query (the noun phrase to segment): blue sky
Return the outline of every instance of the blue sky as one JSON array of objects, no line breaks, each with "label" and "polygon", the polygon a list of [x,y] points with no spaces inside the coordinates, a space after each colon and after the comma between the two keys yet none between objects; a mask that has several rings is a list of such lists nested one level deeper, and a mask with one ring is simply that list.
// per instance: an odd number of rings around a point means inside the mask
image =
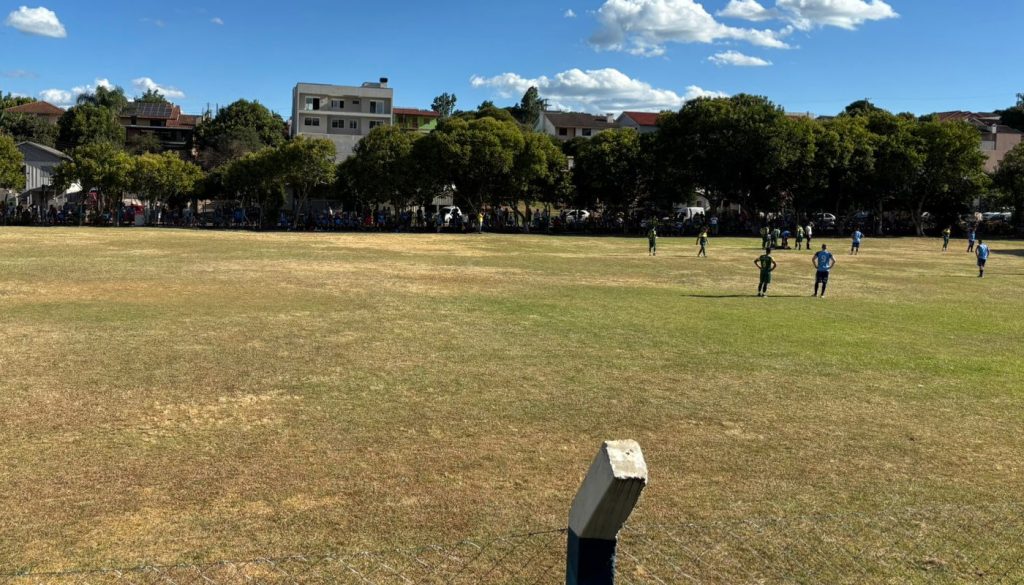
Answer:
[{"label": "blue sky", "polygon": [[457,94],[460,107],[471,108],[488,98],[502,104],[515,102],[530,83],[540,85],[542,95],[561,108],[609,112],[674,108],[693,95],[749,93],[764,94],[790,111],[833,114],[850,102],[865,97],[890,110],[920,113],[954,109],[989,110],[1011,105],[1024,86],[1020,71],[1024,45],[1014,38],[1024,20],[1024,0],[522,0],[511,2],[456,0],[371,2],[301,1],[42,0],[42,4],[0,1],[0,90],[70,102],[76,93],[105,80],[138,95],[146,87],[160,87],[192,114],[240,98],[256,99],[287,117],[295,82],[354,84],[387,76],[395,89],[397,106],[427,108],[435,95],[447,91]]}]

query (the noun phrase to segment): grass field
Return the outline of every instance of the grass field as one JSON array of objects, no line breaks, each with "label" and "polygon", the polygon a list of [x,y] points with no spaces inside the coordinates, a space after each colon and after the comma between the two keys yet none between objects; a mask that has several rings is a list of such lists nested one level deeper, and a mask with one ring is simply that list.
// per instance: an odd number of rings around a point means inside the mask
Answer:
[{"label": "grass field", "polygon": [[0,243],[0,568],[46,570],[153,562],[172,563],[420,545],[521,530],[562,527],[578,483],[603,439],[634,438],[642,444],[652,475],[636,521],[725,520],[753,516],[856,512],[888,507],[1018,501],[1024,487],[1024,242],[995,242],[987,276],[981,280],[959,240],[943,255],[937,239],[866,240],[860,257],[845,256],[846,241],[832,241],[838,260],[826,300],[810,298],[814,272],[808,252],[781,251],[771,298],[756,299],[755,239],[712,239],[708,259],[696,259],[692,238],[661,240],[658,258],[647,257],[646,240],[611,238],[216,233],[172,230],[3,229]]}]

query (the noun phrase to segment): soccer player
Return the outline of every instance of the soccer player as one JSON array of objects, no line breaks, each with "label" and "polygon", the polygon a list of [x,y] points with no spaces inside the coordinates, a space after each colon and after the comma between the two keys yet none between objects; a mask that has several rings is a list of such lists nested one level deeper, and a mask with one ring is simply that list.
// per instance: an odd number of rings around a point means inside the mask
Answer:
[{"label": "soccer player", "polygon": [[979,271],[979,278],[983,277],[986,263],[990,253],[989,245],[983,243],[982,239],[977,239],[977,245],[976,254]]},{"label": "soccer player", "polygon": [[701,229],[701,230],[697,240],[697,244],[701,247],[697,255],[699,257],[707,257],[706,247],[708,242],[708,229],[705,227]]},{"label": "soccer player", "polygon": [[951,234],[951,226],[949,226],[943,230],[942,234],[943,238],[943,243],[942,252],[946,252],[948,248],[949,243]]},{"label": "soccer player", "polygon": [[806,243],[806,248],[809,252],[811,250],[813,234],[813,224],[809,221],[805,229]]},{"label": "soccer player", "polygon": [[656,228],[652,223],[648,233],[649,247],[649,256],[656,256],[657,233]]},{"label": "soccer player", "polygon": [[769,237],[770,231],[767,226],[762,226],[760,232],[762,239],[762,243],[761,250],[767,250],[769,245]]},{"label": "soccer player", "polygon": [[804,227],[800,225],[797,225],[796,230],[796,245],[795,250],[801,250],[804,238]]},{"label": "soccer player", "polygon": [[971,226],[968,231],[968,245],[967,252],[971,253],[975,251],[976,234],[976,227]]},{"label": "soccer player", "polygon": [[860,245],[862,240],[864,236],[858,227],[854,231],[851,237],[852,240],[850,254],[855,255],[859,254]]},{"label": "soccer player", "polygon": [[754,261],[755,266],[759,267],[760,273],[760,280],[758,290],[758,297],[766,297],[768,289],[772,279],[772,272],[777,268],[777,264],[771,256],[771,249],[769,248],[764,254]]},{"label": "soccer player", "polygon": [[819,285],[821,290],[820,297],[824,298],[830,274],[830,271],[835,264],[835,259],[832,253],[827,250],[827,245],[823,244],[820,251],[816,253],[812,259],[812,263],[817,270],[815,283],[814,296],[818,296]]}]

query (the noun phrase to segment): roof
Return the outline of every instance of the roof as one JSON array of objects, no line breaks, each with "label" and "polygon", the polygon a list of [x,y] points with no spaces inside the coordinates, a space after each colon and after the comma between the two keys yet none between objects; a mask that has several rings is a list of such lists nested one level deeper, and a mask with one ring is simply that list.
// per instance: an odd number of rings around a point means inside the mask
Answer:
[{"label": "roof", "polygon": [[6,112],[53,116],[59,116],[65,114],[64,110],[54,105],[44,101],[36,101],[18,106],[10,107],[5,110]]},{"label": "roof", "polygon": [[178,107],[172,104],[166,103],[129,102],[122,112],[121,116],[132,116],[141,118],[158,119],[170,119],[173,115]]},{"label": "roof", "polygon": [[625,111],[621,114],[633,120],[638,126],[647,127],[656,127],[658,124],[659,113],[643,112],[635,112]]},{"label": "roof", "polygon": [[614,121],[609,122],[607,116],[586,113],[566,112],[555,112],[545,111],[543,114],[549,121],[557,127],[568,127],[602,129],[609,129],[618,128],[619,124]]},{"label": "roof", "polygon": [[37,149],[59,158],[70,160],[72,158],[64,153],[54,148],[33,142],[29,141],[19,142],[16,146],[21,150],[25,146]]},{"label": "roof", "polygon": [[409,108],[397,108],[397,107],[392,110],[394,115],[420,116],[423,117],[440,117],[439,113],[432,110],[425,110]]}]

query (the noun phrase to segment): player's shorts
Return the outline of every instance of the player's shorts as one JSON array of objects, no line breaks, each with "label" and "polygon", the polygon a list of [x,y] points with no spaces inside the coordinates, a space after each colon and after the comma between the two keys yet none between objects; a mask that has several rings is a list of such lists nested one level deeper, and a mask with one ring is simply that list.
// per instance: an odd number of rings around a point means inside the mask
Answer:
[{"label": "player's shorts", "polygon": [[827,283],[829,279],[830,273],[829,271],[817,271],[816,278],[816,283]]},{"label": "player's shorts", "polygon": [[978,259],[978,261],[977,263],[979,267],[985,267],[987,260],[988,259]]},{"label": "player's shorts", "polygon": [[770,284],[772,281],[772,272],[762,272],[760,276],[760,284]]},{"label": "player's shorts", "polygon": [[852,245],[853,248],[858,249],[859,249],[860,245],[860,242],[853,242]]}]

